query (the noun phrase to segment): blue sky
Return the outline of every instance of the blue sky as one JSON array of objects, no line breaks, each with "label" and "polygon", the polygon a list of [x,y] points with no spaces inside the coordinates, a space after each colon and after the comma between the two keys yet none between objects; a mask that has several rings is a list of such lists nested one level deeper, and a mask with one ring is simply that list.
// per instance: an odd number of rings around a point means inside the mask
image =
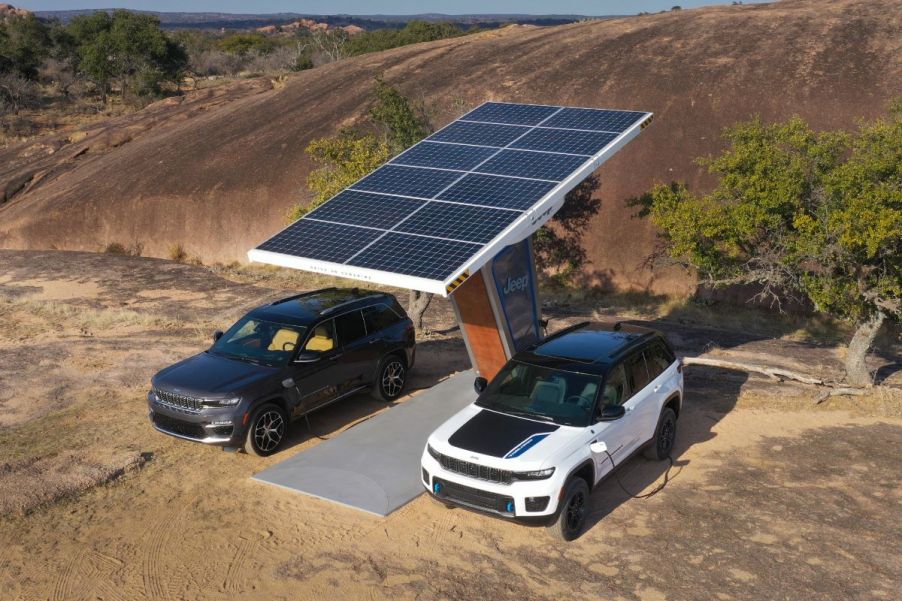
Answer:
[{"label": "blue sky", "polygon": [[[32,10],[60,10],[94,8],[128,8],[166,12],[197,12],[264,13],[287,12],[314,14],[411,14],[426,13],[471,14],[478,13],[577,14],[590,15],[633,14],[643,11],[667,10],[677,3],[684,8],[715,4],[730,4],[730,0],[718,2],[698,0],[459,0],[453,3],[430,0],[313,0],[292,2],[284,0],[260,0],[249,2],[245,0],[158,0],[152,1],[114,0],[12,0],[12,4]],[[749,4],[755,0],[745,0]]]}]

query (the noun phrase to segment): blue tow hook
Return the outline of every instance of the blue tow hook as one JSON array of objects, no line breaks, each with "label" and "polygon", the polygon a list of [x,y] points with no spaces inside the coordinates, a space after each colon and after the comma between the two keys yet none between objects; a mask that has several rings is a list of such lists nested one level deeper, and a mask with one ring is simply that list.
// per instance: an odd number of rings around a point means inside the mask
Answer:
[{"label": "blue tow hook", "polygon": [[508,501],[506,505],[506,511],[510,513],[513,513],[514,509],[514,505],[513,501]]},{"label": "blue tow hook", "polygon": [[433,484],[433,491],[436,495],[440,493],[441,489],[441,484],[437,482]]}]

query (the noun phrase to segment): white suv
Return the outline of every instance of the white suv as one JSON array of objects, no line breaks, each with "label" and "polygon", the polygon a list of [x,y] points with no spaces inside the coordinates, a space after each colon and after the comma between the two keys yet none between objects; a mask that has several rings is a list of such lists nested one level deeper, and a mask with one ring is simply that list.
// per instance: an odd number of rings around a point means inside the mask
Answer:
[{"label": "white suv", "polygon": [[422,482],[429,492],[446,505],[458,505],[518,520],[548,522],[552,533],[566,540],[575,539],[583,530],[590,490],[618,465],[642,448],[651,459],[668,459],[673,447],[683,391],[682,365],[663,336],[654,330],[618,324],[611,327],[582,323],[564,330],[515,355],[489,384],[484,378],[475,378],[478,399],[449,419],[430,435],[422,456]]}]

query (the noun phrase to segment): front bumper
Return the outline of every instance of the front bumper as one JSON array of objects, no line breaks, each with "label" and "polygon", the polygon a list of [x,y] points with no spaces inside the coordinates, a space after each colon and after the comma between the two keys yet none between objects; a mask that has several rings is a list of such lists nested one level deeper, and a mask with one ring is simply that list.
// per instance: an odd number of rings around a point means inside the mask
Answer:
[{"label": "front bumper", "polygon": [[178,409],[159,402],[151,391],[148,395],[149,418],[153,427],[160,432],[178,438],[204,444],[227,447],[240,446],[244,443],[247,427],[244,423],[244,410],[237,407],[211,408],[193,412]]},{"label": "front bumper", "polygon": [[546,480],[516,481],[509,484],[501,484],[470,477],[444,469],[425,449],[421,461],[421,482],[431,496],[444,503],[456,505],[510,519],[529,521],[536,517],[539,521],[556,516],[561,488],[557,473]]}]

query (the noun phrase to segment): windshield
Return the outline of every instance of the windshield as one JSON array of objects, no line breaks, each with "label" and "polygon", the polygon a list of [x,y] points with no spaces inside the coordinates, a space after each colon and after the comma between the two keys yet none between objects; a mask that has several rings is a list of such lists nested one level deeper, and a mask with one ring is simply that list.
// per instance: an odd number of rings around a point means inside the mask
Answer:
[{"label": "windshield", "polygon": [[518,362],[509,362],[480,396],[476,404],[482,407],[514,415],[567,425],[583,427],[589,425],[599,383],[599,377],[540,367]]},{"label": "windshield", "polygon": [[210,352],[217,355],[254,363],[272,366],[285,364],[293,354],[306,329],[300,326],[285,325],[253,318],[245,317],[232,326],[211,348]]}]

